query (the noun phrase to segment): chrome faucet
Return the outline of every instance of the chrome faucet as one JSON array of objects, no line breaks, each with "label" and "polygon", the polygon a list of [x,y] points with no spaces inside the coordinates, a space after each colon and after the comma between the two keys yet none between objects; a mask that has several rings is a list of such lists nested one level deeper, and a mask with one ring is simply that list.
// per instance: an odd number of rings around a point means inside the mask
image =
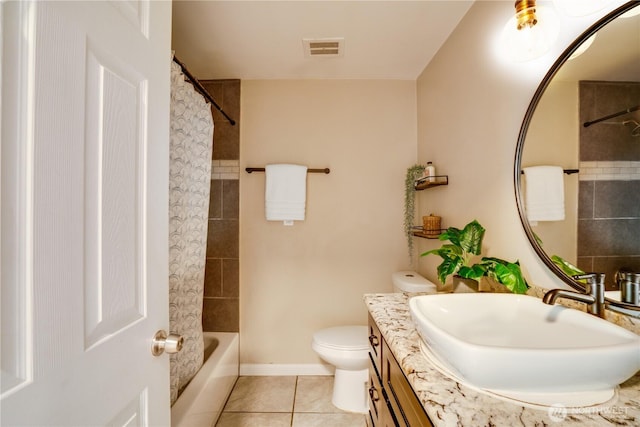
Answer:
[{"label": "chrome faucet", "polygon": [[627,271],[623,269],[617,272],[615,276],[616,280],[621,292],[621,300],[622,302],[634,305],[640,305],[640,274]]},{"label": "chrome faucet", "polygon": [[587,304],[587,312],[602,318],[605,316],[604,293],[605,286],[604,281],[605,275],[601,273],[590,273],[572,277],[576,280],[581,280],[586,279],[585,289],[585,293],[576,292],[564,289],[554,289],[546,292],[542,299],[545,304],[554,305],[558,298],[567,298]]}]

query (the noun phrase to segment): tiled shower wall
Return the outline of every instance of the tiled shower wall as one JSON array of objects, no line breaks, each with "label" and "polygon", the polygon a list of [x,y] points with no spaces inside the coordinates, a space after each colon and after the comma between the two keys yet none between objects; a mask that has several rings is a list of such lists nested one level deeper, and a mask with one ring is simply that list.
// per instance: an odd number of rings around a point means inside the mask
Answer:
[{"label": "tiled shower wall", "polygon": [[[640,195],[640,137],[632,137],[631,132],[635,126],[631,124],[623,125],[624,120],[634,119],[640,123],[640,116],[636,113],[623,115],[586,127],[580,126],[580,169],[578,233],[578,265],[582,270],[606,273],[607,289],[614,289],[614,273],[622,268],[640,273]],[[585,81],[580,83],[580,123],[593,120],[640,104],[640,83],[602,82]]]},{"label": "tiled shower wall", "polygon": [[240,80],[203,80],[202,84],[226,113],[237,122],[233,127],[216,108],[212,107],[215,128],[212,165],[211,190],[207,244],[203,312],[203,331],[222,332],[239,332],[239,147],[240,99]]}]

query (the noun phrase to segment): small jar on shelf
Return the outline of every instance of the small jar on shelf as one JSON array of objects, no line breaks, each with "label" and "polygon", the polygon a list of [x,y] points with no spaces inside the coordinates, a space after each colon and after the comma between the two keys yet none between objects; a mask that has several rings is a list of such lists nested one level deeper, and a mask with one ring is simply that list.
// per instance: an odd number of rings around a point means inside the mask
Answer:
[{"label": "small jar on shelf", "polygon": [[435,182],[436,180],[436,174],[435,167],[431,161],[429,161],[426,166],[424,174],[427,182]]}]

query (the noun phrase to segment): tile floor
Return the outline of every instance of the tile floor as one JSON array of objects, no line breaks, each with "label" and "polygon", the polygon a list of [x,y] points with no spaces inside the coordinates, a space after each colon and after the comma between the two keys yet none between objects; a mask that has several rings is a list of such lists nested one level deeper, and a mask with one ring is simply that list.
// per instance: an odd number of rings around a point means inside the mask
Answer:
[{"label": "tile floor", "polygon": [[238,380],[215,427],[366,427],[365,415],[346,412],[339,409],[332,405],[331,398],[333,383],[333,376],[241,376]]}]

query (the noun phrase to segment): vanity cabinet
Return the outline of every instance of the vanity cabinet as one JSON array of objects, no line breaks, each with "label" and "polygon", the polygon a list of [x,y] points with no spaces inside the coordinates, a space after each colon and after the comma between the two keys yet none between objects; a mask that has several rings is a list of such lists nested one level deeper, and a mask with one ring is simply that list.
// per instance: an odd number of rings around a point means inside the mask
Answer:
[{"label": "vanity cabinet", "polygon": [[370,358],[369,377],[369,416],[367,420],[369,427],[431,427],[431,423],[409,383],[371,316],[369,314],[369,339],[370,345],[369,354]]}]

